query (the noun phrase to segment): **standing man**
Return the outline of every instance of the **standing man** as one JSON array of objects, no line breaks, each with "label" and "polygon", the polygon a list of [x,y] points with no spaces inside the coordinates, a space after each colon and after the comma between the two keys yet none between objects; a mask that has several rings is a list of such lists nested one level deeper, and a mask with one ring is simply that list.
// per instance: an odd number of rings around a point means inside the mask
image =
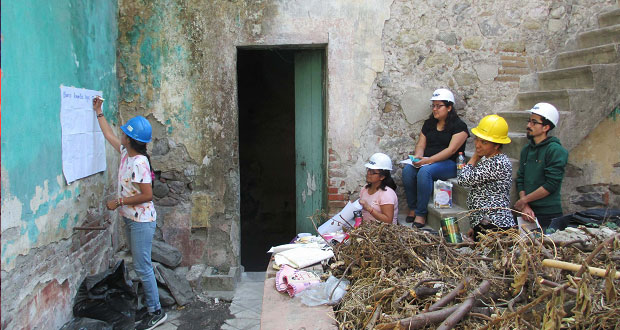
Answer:
[{"label": "standing man", "polygon": [[568,156],[568,152],[561,144],[558,138],[547,135],[558,124],[559,114],[556,108],[548,103],[538,103],[530,111],[530,117],[527,124],[527,135],[529,142],[521,151],[516,182],[519,198],[514,207],[532,218],[524,217],[526,221],[533,221],[535,216],[544,231],[550,225],[551,220],[562,215],[560,192],[561,185]]}]

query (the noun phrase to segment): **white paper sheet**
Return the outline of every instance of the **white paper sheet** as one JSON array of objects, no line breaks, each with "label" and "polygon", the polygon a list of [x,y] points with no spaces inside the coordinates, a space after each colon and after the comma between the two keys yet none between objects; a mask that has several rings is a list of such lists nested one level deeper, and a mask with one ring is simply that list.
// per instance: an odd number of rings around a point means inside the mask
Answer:
[{"label": "white paper sheet", "polygon": [[92,107],[92,98],[97,95],[101,96],[103,92],[64,86],[60,86],[61,107],[60,112],[60,117],[62,132],[62,153],[63,173],[68,184],[76,180],[105,170],[106,168],[105,145],[105,140]]},{"label": "white paper sheet", "polygon": [[542,229],[536,217],[534,222],[527,221],[525,220],[521,217],[517,217],[517,220],[519,229],[521,236],[526,236],[527,234],[526,229],[531,232],[542,232]]}]

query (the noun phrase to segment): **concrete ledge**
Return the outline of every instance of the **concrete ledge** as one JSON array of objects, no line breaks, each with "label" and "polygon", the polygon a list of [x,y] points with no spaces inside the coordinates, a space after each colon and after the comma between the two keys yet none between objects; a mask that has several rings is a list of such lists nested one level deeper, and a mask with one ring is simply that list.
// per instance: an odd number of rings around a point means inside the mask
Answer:
[{"label": "concrete ledge", "polygon": [[332,307],[324,305],[312,307],[304,306],[300,301],[290,298],[288,294],[278,292],[275,288],[275,278],[265,278],[260,328],[264,330],[278,329],[301,330],[333,330],[337,329],[334,313]]},{"label": "concrete ledge", "polygon": [[221,274],[217,273],[213,267],[207,267],[207,268],[201,277],[201,284],[203,289],[207,291],[229,291],[233,292],[235,290],[237,282],[239,282],[242,270],[240,267],[231,267],[227,274]]}]

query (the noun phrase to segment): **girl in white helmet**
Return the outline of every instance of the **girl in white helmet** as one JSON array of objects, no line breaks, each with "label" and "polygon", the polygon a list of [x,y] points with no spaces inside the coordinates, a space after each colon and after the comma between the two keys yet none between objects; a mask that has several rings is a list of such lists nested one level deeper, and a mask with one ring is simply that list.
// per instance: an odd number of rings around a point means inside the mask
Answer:
[{"label": "girl in white helmet", "polygon": [[372,220],[376,220],[387,223],[397,224],[398,204],[398,199],[395,191],[396,185],[391,176],[392,164],[391,159],[386,155],[382,153],[375,153],[370,157],[369,162],[364,166],[367,168],[366,179],[367,184],[360,192],[359,202],[363,209],[362,214],[364,221]]},{"label": "girl in white helmet", "polygon": [[406,221],[412,222],[417,229],[422,227],[426,224],[427,206],[433,190],[433,180],[445,180],[456,177],[456,158],[459,152],[464,152],[466,139],[469,135],[467,126],[458,116],[454,107],[454,95],[448,89],[436,89],[431,98],[431,107],[432,113],[424,123],[414,153],[414,157],[420,160],[410,165],[406,165],[402,173],[402,179],[405,190],[409,211]]},{"label": "girl in white helmet", "polygon": [[161,308],[156,281],[151,260],[152,241],[156,226],[156,212],[152,200],[153,196],[152,187],[153,174],[147,152],[146,145],[152,139],[152,127],[146,118],[139,116],[130,119],[121,129],[123,133],[119,140],[107,122],[102,111],[103,98],[95,97],[93,101],[93,107],[103,134],[106,139],[121,156],[118,176],[120,189],[118,198],[110,200],[105,204],[109,210],[118,210],[124,221],[128,242],[132,255],[135,270],[143,285],[147,312],[135,329],[146,330],[155,328],[166,321],[167,315]]}]

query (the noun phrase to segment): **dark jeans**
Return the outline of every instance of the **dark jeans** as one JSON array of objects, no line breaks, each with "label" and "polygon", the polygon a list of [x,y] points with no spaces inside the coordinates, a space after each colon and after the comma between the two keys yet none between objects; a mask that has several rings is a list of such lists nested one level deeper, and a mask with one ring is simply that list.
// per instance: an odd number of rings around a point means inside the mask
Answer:
[{"label": "dark jeans", "polygon": [[535,214],[535,215],[544,233],[551,223],[552,220],[556,218],[560,217],[564,214],[560,213],[544,215],[536,213]]}]

